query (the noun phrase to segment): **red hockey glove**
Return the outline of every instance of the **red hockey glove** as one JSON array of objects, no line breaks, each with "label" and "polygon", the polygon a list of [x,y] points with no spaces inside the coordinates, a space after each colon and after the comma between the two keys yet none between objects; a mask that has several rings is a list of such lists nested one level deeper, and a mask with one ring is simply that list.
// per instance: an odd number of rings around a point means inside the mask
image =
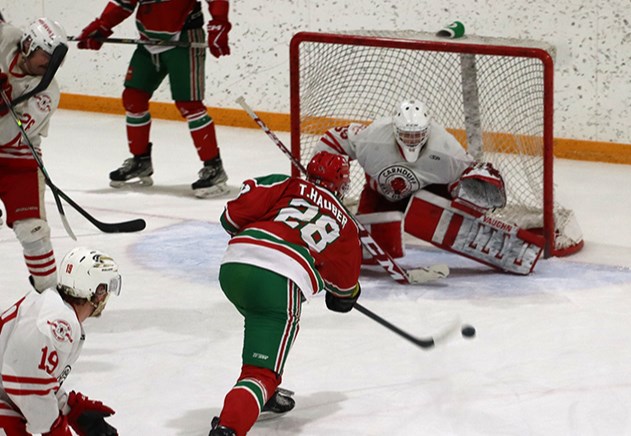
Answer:
[{"label": "red hockey glove", "polygon": [[110,416],[115,413],[114,410],[99,401],[94,401],[82,394],[71,391],[68,397],[68,405],[70,409],[68,416],[68,423],[79,436],[118,436],[117,430],[106,422],[104,418]]},{"label": "red hockey glove", "polygon": [[[12,87],[9,82],[8,77],[6,73],[0,72],[0,88],[4,93],[9,100],[11,100]],[[4,116],[9,112],[9,108],[5,104],[3,99],[0,99],[0,116]]]},{"label": "red hockey glove", "polygon": [[228,34],[232,26],[228,19],[229,4],[228,1],[222,0],[212,0],[209,4],[209,10],[212,18],[208,23],[207,29],[208,35],[208,44],[212,55],[217,58],[224,55],[230,55],[230,50],[228,40]]},{"label": "red hockey glove", "polygon": [[107,38],[114,32],[99,18],[98,18],[85,27],[77,38],[79,41],[77,45],[79,49],[99,50],[103,46],[103,42],[97,38]]},{"label": "red hockey glove", "polygon": [[49,432],[43,433],[43,436],[73,436],[68,425],[67,417],[61,414],[60,414],[56,420],[53,424]]},{"label": "red hockey glove", "polygon": [[208,43],[211,53],[214,57],[218,58],[224,55],[230,55],[230,49],[228,43],[228,33],[231,29],[231,23],[227,21],[213,20],[209,21],[207,29],[208,33]]}]

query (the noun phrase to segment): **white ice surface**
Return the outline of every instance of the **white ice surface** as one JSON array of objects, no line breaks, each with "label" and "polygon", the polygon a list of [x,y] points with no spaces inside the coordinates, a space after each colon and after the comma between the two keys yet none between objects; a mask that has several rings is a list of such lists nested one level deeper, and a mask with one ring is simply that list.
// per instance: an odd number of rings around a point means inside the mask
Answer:
[{"label": "white ice surface", "polygon": [[[433,248],[410,243],[404,267],[436,263],[449,263],[453,274],[438,284],[414,287],[398,285],[376,268],[363,272],[363,305],[416,336],[432,334],[457,316],[477,327],[478,337],[471,341],[457,337],[443,346],[424,352],[358,312],[342,315],[327,311],[320,297],[304,308],[299,337],[286,365],[283,386],[296,391],[296,409],[280,419],[256,423],[251,435],[631,435],[631,205],[631,170],[629,166],[568,161],[556,161],[557,195],[574,210],[585,235],[585,248],[573,257],[539,261],[535,272],[527,277],[509,276]],[[147,189],[110,189],[107,174],[128,157],[123,117],[60,110],[54,117],[49,136],[43,143],[45,164],[54,182],[95,217],[108,222],[144,217],[148,229],[136,234],[103,234],[67,205],[65,210],[78,239],[78,244],[65,235],[50,191],[46,203],[57,259],[77,244],[97,247],[113,255],[122,268],[123,292],[111,300],[102,318],[86,322],[87,338],[84,352],[64,385],[67,390],[76,389],[113,407],[118,412],[109,420],[124,435],[208,435],[211,418],[219,413],[224,397],[239,374],[242,320],[220,291],[216,272],[228,238],[217,223],[226,199],[196,200],[189,189],[200,167],[184,122],[153,121],[155,185]],[[218,137],[233,196],[243,179],[273,172],[289,172],[289,162],[261,130],[218,127]],[[0,260],[2,267],[0,307],[7,308],[29,290],[19,244],[6,225],[0,228]],[[289,146],[289,134],[278,134]]]}]

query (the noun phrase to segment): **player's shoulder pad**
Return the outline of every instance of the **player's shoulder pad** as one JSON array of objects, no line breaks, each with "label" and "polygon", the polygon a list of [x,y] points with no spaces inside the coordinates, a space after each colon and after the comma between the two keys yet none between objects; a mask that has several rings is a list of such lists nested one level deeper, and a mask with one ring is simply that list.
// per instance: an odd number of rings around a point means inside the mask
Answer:
[{"label": "player's shoulder pad", "polygon": [[253,179],[257,186],[272,186],[284,182],[290,178],[290,176],[282,174],[271,174],[264,176],[258,177]]},{"label": "player's shoulder pad", "polygon": [[82,335],[82,328],[74,310],[64,301],[55,289],[48,289],[41,293],[39,304],[39,312],[36,320],[39,331],[43,334],[48,337],[60,347],[71,346],[77,341],[79,341]]}]

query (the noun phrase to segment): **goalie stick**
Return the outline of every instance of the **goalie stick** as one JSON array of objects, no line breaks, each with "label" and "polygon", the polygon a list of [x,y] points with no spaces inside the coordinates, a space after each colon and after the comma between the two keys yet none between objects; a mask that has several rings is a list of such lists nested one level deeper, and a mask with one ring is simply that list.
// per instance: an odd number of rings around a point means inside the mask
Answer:
[{"label": "goalie stick", "polygon": [[13,108],[13,104],[8,98],[4,91],[0,89],[0,94],[4,103],[8,108],[37,164],[43,175],[46,183],[50,188],[53,194],[58,211],[64,227],[67,233],[72,239],[76,241],[76,237],[67,220],[60,197],[62,198],[96,227],[104,233],[134,232],[142,230],[146,227],[146,222],[142,219],[138,219],[116,223],[105,223],[98,220],[91,215],[75,202],[66,194],[53,183],[45,168],[41,159],[34,148],[23,126],[21,121]]},{"label": "goalie stick", "polygon": [[[383,250],[361,223],[349,212],[359,230],[360,242],[386,272],[397,282],[403,284],[419,284],[447,277],[449,273],[449,268],[443,264],[407,271],[400,266],[395,261],[388,253]],[[236,101],[271,139],[277,146],[290,160],[293,165],[304,175],[306,175],[306,170],[302,164],[291,153],[278,137],[267,126],[256,114],[250,106],[245,101],[244,97],[240,96]]]},{"label": "goalie stick", "polygon": [[[90,38],[105,43],[125,44],[136,45],[151,45],[158,46],[181,47],[202,48],[206,48],[209,46],[204,42],[197,42],[158,40],[150,40],[126,38]],[[67,40],[75,42],[81,41],[75,36],[69,36]]]}]

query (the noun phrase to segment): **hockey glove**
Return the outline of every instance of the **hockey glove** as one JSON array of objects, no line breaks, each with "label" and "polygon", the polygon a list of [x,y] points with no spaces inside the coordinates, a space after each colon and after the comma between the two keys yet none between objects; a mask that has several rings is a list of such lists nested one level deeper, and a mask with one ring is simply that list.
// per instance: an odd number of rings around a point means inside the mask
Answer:
[{"label": "hockey glove", "polygon": [[[6,96],[8,100],[11,100],[12,87],[9,81],[7,74],[3,72],[0,72],[0,88]],[[0,99],[0,116],[3,116],[9,113],[9,108],[5,104],[3,99]]]},{"label": "hockey glove", "polygon": [[49,431],[43,434],[43,436],[72,436],[72,433],[68,425],[67,417],[61,414],[60,414],[51,427]]},{"label": "hockey glove", "polygon": [[85,27],[77,38],[79,41],[77,45],[78,49],[83,49],[98,50],[102,47],[103,43],[102,39],[109,37],[113,32],[111,28],[107,27],[100,18],[98,18]]},{"label": "hockey glove", "polygon": [[232,26],[228,19],[228,15],[229,5],[228,1],[222,0],[214,0],[209,3],[209,8],[212,18],[208,23],[207,29],[208,37],[208,43],[211,53],[214,57],[218,58],[224,55],[230,55],[230,50],[228,40],[228,34]]},{"label": "hockey glove", "polygon": [[332,311],[344,313],[351,311],[354,305],[357,301],[361,293],[361,288],[358,282],[350,297],[340,297],[336,296],[330,292],[326,292],[326,304],[328,309]]},{"label": "hockey glove", "polygon": [[117,430],[106,422],[104,418],[110,416],[115,413],[114,410],[99,401],[94,401],[82,394],[71,391],[68,397],[68,405],[70,409],[68,416],[68,422],[74,431],[80,436],[118,436]]}]

